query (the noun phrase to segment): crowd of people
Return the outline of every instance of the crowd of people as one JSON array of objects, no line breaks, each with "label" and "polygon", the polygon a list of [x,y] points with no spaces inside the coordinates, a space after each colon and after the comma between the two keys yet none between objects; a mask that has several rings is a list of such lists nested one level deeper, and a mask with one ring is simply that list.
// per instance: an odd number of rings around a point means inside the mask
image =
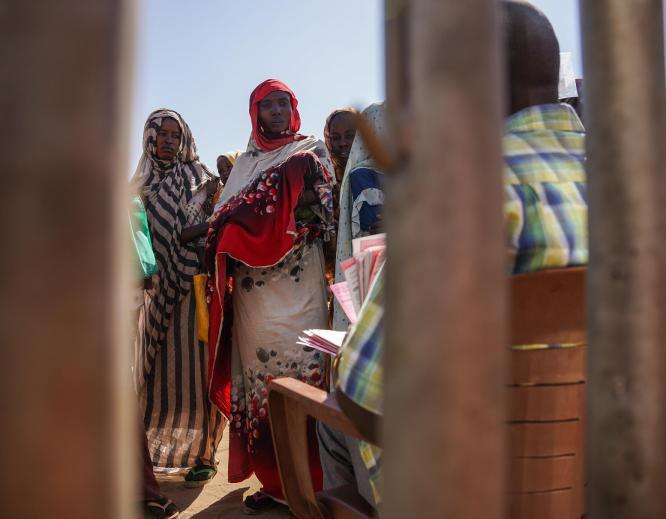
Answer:
[{"label": "crowd of people", "polygon": [[[154,515],[168,517],[175,513],[173,503],[159,494],[154,472],[183,473],[186,486],[204,485],[217,474],[216,450],[228,422],[230,441],[228,481],[242,481],[255,474],[263,485],[262,491],[246,499],[247,510],[263,510],[282,498],[268,420],[267,385],[276,376],[292,376],[319,387],[326,387],[329,364],[325,354],[295,345],[303,328],[329,328],[333,314],[327,284],[335,275],[336,249],[349,251],[352,236],[358,236],[360,216],[368,233],[376,230],[383,201],[380,180],[366,151],[358,150],[352,185],[343,180],[356,132],[356,110],[337,109],[324,124],[325,142],[301,134],[297,96],[282,82],[271,79],[260,84],[250,96],[251,139],[246,152],[219,155],[216,176],[199,160],[191,131],[179,113],[163,108],[150,114],[144,128],[143,153],[131,183],[135,195],[132,208],[132,231],[144,277],[138,294],[134,373],[145,427],[144,472],[146,483],[145,503]],[[312,433],[312,472],[320,488],[322,475],[314,429]],[[202,300],[196,298],[195,279],[202,274],[208,276]],[[208,333],[202,336],[197,304],[206,306]],[[337,221],[356,226],[354,234],[337,233]]]},{"label": "crowd of people", "polygon": [[[263,489],[244,500],[248,514],[285,504],[268,419],[268,385],[274,377],[290,376],[325,390],[335,389],[369,412],[381,417],[383,406],[382,373],[384,273],[379,273],[353,327],[329,294],[327,285],[342,278],[340,263],[350,257],[353,238],[383,232],[384,176],[355,126],[362,116],[376,136],[389,145],[383,103],[372,105],[360,114],[348,108],[333,111],[323,125],[324,141],[298,133],[301,125],[296,94],[282,82],[271,78],[258,85],[249,97],[251,135],[246,152],[219,155],[216,176],[199,160],[193,136],[182,115],[171,109],[158,109],[148,116],[143,133],[143,154],[131,182],[134,195],[131,213],[132,231],[141,275],[137,277],[136,329],[134,373],[143,421],[145,509],[151,517],[176,517],[176,506],[160,492],[154,473],[183,473],[185,486],[203,486],[217,474],[216,454],[225,426],[229,433],[228,481],[240,482],[255,474]],[[577,112],[559,98],[560,58],[558,40],[546,16],[527,2],[503,1],[508,87],[504,141],[505,217],[511,274],[588,263],[584,129]],[[366,501],[375,508],[381,501],[381,452],[374,445],[349,438],[321,423],[309,429],[310,469],[316,490],[353,483]],[[348,332],[334,369],[325,353],[296,344],[302,330],[328,328]]]}]

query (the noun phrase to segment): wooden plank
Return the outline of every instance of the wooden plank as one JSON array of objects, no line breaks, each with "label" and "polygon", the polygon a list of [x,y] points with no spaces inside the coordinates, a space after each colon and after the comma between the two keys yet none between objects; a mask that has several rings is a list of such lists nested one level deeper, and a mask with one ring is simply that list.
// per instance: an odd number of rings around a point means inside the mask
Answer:
[{"label": "wooden plank", "polygon": [[666,494],[663,490],[666,477],[666,414],[662,410],[666,396],[666,275],[666,214],[666,184],[664,180],[666,117],[663,12],[663,0],[582,0],[580,4],[585,72],[585,116],[588,129],[587,158],[590,235],[589,316],[589,420],[588,424],[589,516],[603,519],[648,518],[664,517]]},{"label": "wooden plank", "polygon": [[511,349],[511,369],[509,377],[509,385],[515,385],[558,384],[584,382],[586,378],[586,348],[582,346],[576,347],[535,349],[531,350]]},{"label": "wooden plank", "polygon": [[[499,519],[505,510],[504,477],[506,471],[505,376],[507,364],[505,242],[502,215],[501,132],[503,109],[501,102],[501,72],[498,3],[494,0],[410,0],[407,24],[396,23],[392,27],[408,27],[407,52],[402,56],[398,45],[387,58],[390,65],[407,72],[408,92],[389,86],[388,108],[391,115],[408,113],[410,117],[398,121],[399,128],[392,127],[391,142],[409,144],[396,169],[387,174],[385,217],[388,239],[386,287],[386,309],[385,390],[383,515],[389,519],[417,516],[423,519],[448,517]],[[481,465],[490,477],[478,477]]]},{"label": "wooden plank", "polygon": [[567,421],[565,422],[525,423],[517,423],[509,424],[509,451],[511,457],[557,456],[580,453],[582,446],[582,429],[579,421]]},{"label": "wooden plank", "polygon": [[2,461],[6,470],[0,472],[0,518],[133,518],[138,498],[136,472],[142,459],[136,448],[138,412],[130,381],[130,312],[129,289],[135,273],[125,267],[129,245],[126,187],[130,167],[125,146],[129,107],[125,102],[130,88],[131,38],[127,3],[121,0],[62,0],[55,3],[40,1],[2,1],[0,18],[2,78],[1,97],[4,182],[0,210],[4,252],[0,258],[0,364],[3,368],[0,387]]},{"label": "wooden plank", "polygon": [[[283,392],[275,389],[285,386],[277,383],[269,393],[269,413],[271,425],[271,430],[283,491],[292,512],[298,519],[324,519],[316,498],[309,469],[309,450],[307,434],[307,420],[308,414],[303,404],[305,400],[295,396],[287,391]],[[317,407],[325,410],[326,406],[320,401]],[[288,379],[282,379],[283,384]]]},{"label": "wooden plank", "polygon": [[584,400],[585,383],[580,383],[572,384],[537,386],[512,386],[508,388],[509,394],[509,399],[508,421],[550,421],[567,420],[580,418],[585,411]]},{"label": "wooden plank", "polygon": [[566,488],[572,488],[577,484],[576,471],[579,466],[576,455],[535,458],[514,458],[510,460],[510,477],[508,489],[510,493],[523,492],[543,492]]},{"label": "wooden plank", "polygon": [[540,271],[542,272],[513,276],[510,283],[511,315],[510,344],[561,344],[584,343],[586,339],[586,268],[568,268]]},{"label": "wooden plank", "polygon": [[333,428],[357,439],[363,439],[363,437],[341,410],[334,395],[295,379],[286,377],[273,379],[269,386],[270,394],[278,393],[284,396],[288,405],[295,405],[300,407],[304,413],[329,425]]},{"label": "wooden plank", "polygon": [[540,493],[518,494],[512,494],[509,498],[509,513],[508,517],[511,519],[573,519],[574,515],[573,501],[572,497],[573,493],[571,489],[565,489],[563,490]]},{"label": "wooden plank", "polygon": [[583,394],[584,408],[586,411],[581,417],[581,432],[583,448],[582,448],[577,457],[577,462],[578,466],[576,471],[577,479],[576,483],[574,486],[575,500],[577,507],[577,518],[584,516],[587,509],[585,499],[585,487],[587,480],[586,454],[588,447],[586,443],[587,431],[586,432],[588,418],[587,409],[587,395],[585,391]]}]

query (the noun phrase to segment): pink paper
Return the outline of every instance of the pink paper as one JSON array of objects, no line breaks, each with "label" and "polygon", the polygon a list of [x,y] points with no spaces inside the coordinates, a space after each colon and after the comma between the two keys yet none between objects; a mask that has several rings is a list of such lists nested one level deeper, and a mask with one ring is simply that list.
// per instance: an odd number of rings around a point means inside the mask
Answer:
[{"label": "pink paper", "polygon": [[337,300],[345,314],[351,323],[355,323],[357,320],[357,314],[354,307],[347,282],[342,282],[331,285],[330,288],[336,300]]},{"label": "pink paper", "polygon": [[371,247],[375,247],[379,246],[384,247],[386,246],[386,233],[381,233],[383,234],[379,234],[357,238],[352,241],[352,254],[355,255]]}]

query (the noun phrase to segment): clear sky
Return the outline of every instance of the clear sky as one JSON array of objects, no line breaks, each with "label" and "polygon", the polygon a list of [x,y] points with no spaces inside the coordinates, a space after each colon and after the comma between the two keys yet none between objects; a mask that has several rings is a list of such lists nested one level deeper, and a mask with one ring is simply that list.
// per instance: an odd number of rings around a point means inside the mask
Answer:
[{"label": "clear sky", "polygon": [[532,0],[532,2],[543,10],[550,20],[554,27],[560,42],[561,51],[566,52],[572,52],[573,56],[574,66],[577,74],[581,77],[582,65],[580,39],[579,16],[579,0]]},{"label": "clear sky", "polygon": [[321,136],[325,119],[332,109],[345,106],[364,106],[384,97],[383,64],[383,0],[212,0],[142,0],[139,11],[131,151],[132,163],[136,164],[140,154],[142,129],[148,114],[157,107],[170,107],[181,113],[192,129],[202,160],[214,169],[216,156],[225,151],[246,148],[250,131],[248,104],[250,92],[264,79],[275,77],[287,83],[297,95],[302,121],[302,133]]},{"label": "clear sky", "polygon": [[[195,0],[140,0],[138,11],[134,96],[131,135],[131,161],[133,169],[140,155],[142,129],[147,115],[155,108],[168,107],[180,112],[191,127],[202,160],[213,169],[217,155],[228,150],[245,149],[249,135],[248,98],[254,87],[266,78],[275,77],[289,84],[299,98],[303,133],[321,136],[326,117],[334,108],[351,105],[360,107],[384,98],[383,0]],[[574,51],[576,68],[580,68],[577,0],[534,0],[550,18],[557,31],[563,51]]]}]

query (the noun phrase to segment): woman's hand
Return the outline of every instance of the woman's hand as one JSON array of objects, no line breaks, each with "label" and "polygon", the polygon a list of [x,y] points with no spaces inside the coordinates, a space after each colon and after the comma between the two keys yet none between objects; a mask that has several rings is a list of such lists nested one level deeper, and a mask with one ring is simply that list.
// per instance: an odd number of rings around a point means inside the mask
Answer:
[{"label": "woman's hand", "polygon": [[181,243],[184,244],[188,243],[198,238],[207,234],[209,226],[208,222],[203,222],[205,223],[195,225],[184,229],[182,231],[180,239]]},{"label": "woman's hand", "polygon": [[298,206],[300,208],[308,207],[316,204],[317,200],[317,197],[314,190],[304,190],[301,195],[299,199]]},{"label": "woman's hand", "polygon": [[217,191],[220,185],[219,179],[217,177],[213,177],[215,178],[210,179],[205,185],[206,192],[208,196],[210,196],[214,195]]}]

